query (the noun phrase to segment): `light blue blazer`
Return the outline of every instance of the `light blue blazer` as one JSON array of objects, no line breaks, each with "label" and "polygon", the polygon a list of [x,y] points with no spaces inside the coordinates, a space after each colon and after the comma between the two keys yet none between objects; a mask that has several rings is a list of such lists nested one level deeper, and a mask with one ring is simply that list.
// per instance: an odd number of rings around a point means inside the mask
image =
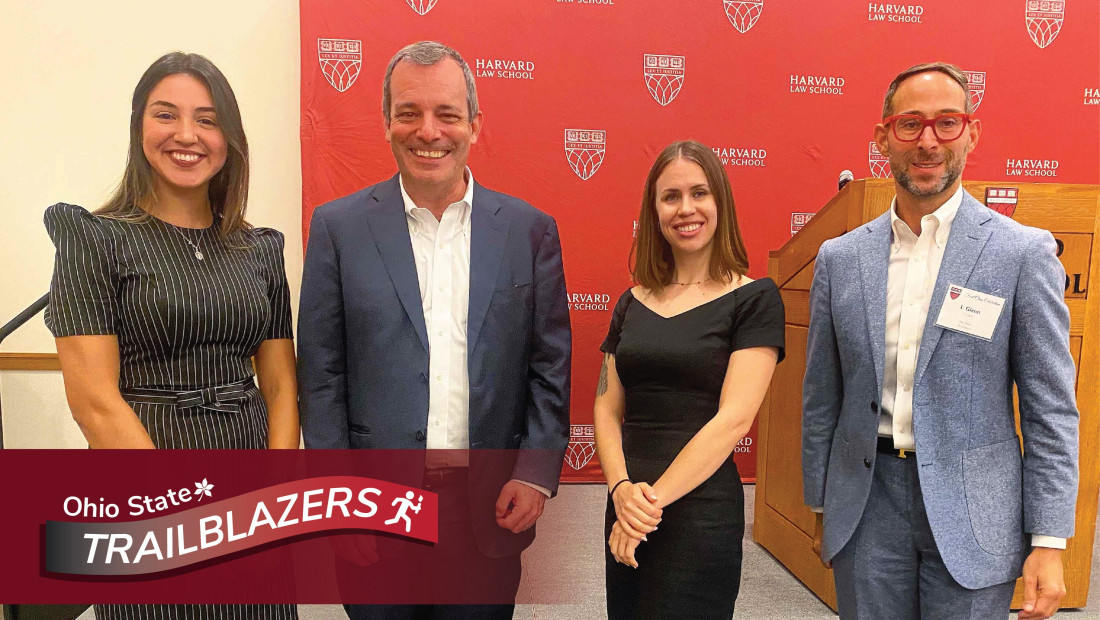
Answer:
[{"label": "light blue blazer", "polygon": [[[919,350],[913,390],[913,422],[919,478],[933,535],[949,572],[963,586],[974,590],[1018,578],[1030,547],[1029,534],[1072,537],[1078,481],[1078,417],[1074,389],[1076,371],[1069,349],[1069,314],[1064,299],[1065,272],[1056,255],[1056,244],[1050,232],[1024,226],[992,211],[964,192],[962,203],[952,225]],[[803,396],[802,453],[805,504],[824,507],[823,557],[829,560],[845,546],[861,520],[869,493],[875,459],[885,352],[887,277],[892,230],[889,213],[821,246],[815,266]],[[1006,299],[990,342],[934,325],[950,283]],[[1023,449],[1014,427],[1013,386],[1018,387]]]}]

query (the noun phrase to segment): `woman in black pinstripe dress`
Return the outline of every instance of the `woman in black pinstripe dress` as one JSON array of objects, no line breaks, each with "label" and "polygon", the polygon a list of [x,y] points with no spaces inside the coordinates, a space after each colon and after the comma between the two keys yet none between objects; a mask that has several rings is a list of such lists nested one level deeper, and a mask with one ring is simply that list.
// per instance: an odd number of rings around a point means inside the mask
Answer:
[{"label": "woman in black pinstripe dress", "polygon": [[[133,96],[128,162],[121,185],[108,203],[94,214],[76,206],[60,203],[47,209],[44,222],[57,249],[46,322],[55,337],[70,408],[91,448],[233,449],[298,447],[299,431],[289,297],[283,262],[283,235],[275,230],[250,227],[244,219],[248,185],[248,149],[235,98],[222,73],[202,55],[171,53],[157,60],[143,75]],[[295,605],[96,605],[98,619],[252,619],[295,620]]]}]

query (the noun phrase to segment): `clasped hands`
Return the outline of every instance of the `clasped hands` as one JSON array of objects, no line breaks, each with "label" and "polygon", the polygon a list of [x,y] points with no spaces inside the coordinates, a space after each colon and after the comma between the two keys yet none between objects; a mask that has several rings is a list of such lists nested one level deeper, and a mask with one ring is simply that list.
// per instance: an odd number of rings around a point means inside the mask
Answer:
[{"label": "clasped hands", "polygon": [[662,518],[663,511],[657,504],[658,498],[652,487],[644,482],[635,483],[623,482],[616,487],[612,497],[617,519],[612,528],[608,543],[611,552],[618,562],[636,568],[638,564],[633,554],[641,542],[647,540],[647,534],[655,531]]}]

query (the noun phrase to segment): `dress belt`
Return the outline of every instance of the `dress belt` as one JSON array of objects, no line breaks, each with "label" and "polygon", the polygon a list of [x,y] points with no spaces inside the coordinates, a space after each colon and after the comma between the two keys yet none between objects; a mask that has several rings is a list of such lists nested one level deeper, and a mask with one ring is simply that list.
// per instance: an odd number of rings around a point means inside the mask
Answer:
[{"label": "dress belt", "polygon": [[126,400],[138,403],[164,405],[173,405],[180,408],[188,408],[199,407],[225,413],[238,413],[240,409],[239,401],[244,400],[256,385],[251,377],[244,380],[229,384],[182,391],[150,388],[124,388],[119,391]]},{"label": "dress belt", "polygon": [[915,450],[911,449],[899,449],[894,447],[893,437],[887,437],[879,436],[877,440],[877,452],[884,454],[889,454],[896,457],[903,458],[907,458],[911,455],[915,455]]},{"label": "dress belt", "polygon": [[468,467],[441,467],[439,468],[426,468],[423,477],[423,489],[429,489],[447,487],[466,481],[468,477]]}]

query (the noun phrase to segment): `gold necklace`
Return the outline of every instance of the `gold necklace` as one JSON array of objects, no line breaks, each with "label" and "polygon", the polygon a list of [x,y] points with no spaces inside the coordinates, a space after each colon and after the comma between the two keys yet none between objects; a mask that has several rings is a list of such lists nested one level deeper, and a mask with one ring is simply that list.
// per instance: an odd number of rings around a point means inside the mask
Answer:
[{"label": "gold necklace", "polygon": [[679,282],[673,281],[669,283],[683,286],[696,285],[708,282],[712,280],[712,276],[705,279],[697,282]]}]

